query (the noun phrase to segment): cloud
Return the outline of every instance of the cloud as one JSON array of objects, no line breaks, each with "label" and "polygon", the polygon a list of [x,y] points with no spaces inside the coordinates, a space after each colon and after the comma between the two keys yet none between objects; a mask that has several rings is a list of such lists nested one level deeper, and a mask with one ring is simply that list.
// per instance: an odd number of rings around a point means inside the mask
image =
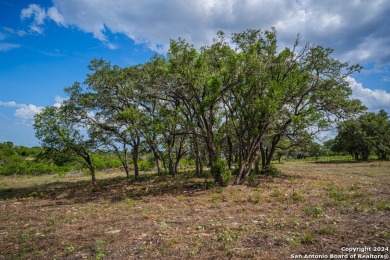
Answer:
[{"label": "cloud", "polygon": [[13,101],[9,102],[1,102],[0,100],[0,106],[9,107],[16,107],[18,104],[17,103]]},{"label": "cloud", "polygon": [[9,34],[13,35],[17,35],[21,37],[25,36],[27,33],[25,31],[21,30],[14,30],[13,28],[7,27],[2,27],[3,30]]},{"label": "cloud", "polygon": [[47,11],[47,17],[51,19],[56,22],[56,24],[60,25],[64,25],[64,18],[58,11],[55,7],[50,7]]},{"label": "cloud", "polygon": [[24,120],[22,121],[30,121],[34,119],[34,115],[35,115],[41,111],[44,107],[38,106],[31,104],[28,105],[24,104],[19,104],[13,101],[8,102],[4,102],[0,101],[0,106],[7,107],[13,107],[17,108],[15,111],[14,116],[15,116]]},{"label": "cloud", "polygon": [[36,4],[30,4],[29,6],[21,11],[20,18],[23,20],[32,18],[34,20],[33,21],[30,25],[30,30],[34,32],[39,34],[43,33],[43,29],[42,26],[46,17],[46,13],[44,9],[38,5]]},{"label": "cloud", "polygon": [[20,16],[20,17],[22,21],[28,19],[33,19],[33,20],[30,24],[30,30],[35,33],[42,34],[44,30],[43,27],[45,23],[45,20],[52,20],[58,24],[59,25],[64,25],[64,18],[58,11],[55,7],[51,7],[46,10],[46,9],[36,4],[31,4],[26,8],[22,9]]},{"label": "cloud", "polygon": [[21,46],[19,44],[15,44],[11,43],[0,42],[0,51],[3,52],[18,48]]},{"label": "cloud", "polygon": [[9,36],[11,34],[17,34],[17,32],[16,32],[10,28],[6,27],[2,27],[3,32],[0,32],[0,52],[5,52],[14,49],[18,48],[22,45],[19,44],[4,42]]},{"label": "cloud", "polygon": [[361,100],[363,104],[367,106],[367,108],[371,111],[377,112],[378,110],[383,109],[389,111],[390,111],[390,93],[386,92],[385,90],[365,88],[362,84],[357,82],[354,78],[350,77],[349,76],[348,81],[352,90],[352,98]]},{"label": "cloud", "polygon": [[53,106],[58,108],[61,107],[63,102],[67,100],[67,98],[64,98],[60,96],[56,96],[55,98],[55,102]]},{"label": "cloud", "polygon": [[14,115],[24,120],[33,120],[35,115],[39,113],[44,107],[40,107],[35,105],[30,104],[28,105],[21,105],[21,107],[16,110]]},{"label": "cloud", "polygon": [[[222,30],[227,33],[234,32],[240,32],[247,29],[268,29],[272,26],[276,27],[282,45],[291,45],[298,33],[302,35],[304,41],[309,41],[314,44],[321,44],[335,49],[338,57],[355,62],[374,62],[380,64],[390,64],[390,49],[388,45],[390,41],[390,20],[388,16],[390,9],[390,2],[382,0],[362,1],[347,1],[331,0],[327,1],[305,0],[245,0],[202,0],[192,1],[172,0],[168,1],[150,0],[118,0],[114,1],[98,0],[54,0],[52,6],[46,10],[33,4],[22,11],[23,17],[34,17],[34,25],[38,26],[46,19],[51,19],[59,25],[76,27],[82,31],[93,34],[95,38],[108,43],[110,35],[118,33],[126,35],[137,43],[146,44],[150,49],[161,52],[167,50],[171,38],[176,39],[181,36],[197,46],[208,45],[218,30]],[[107,47],[114,46],[107,43]]]}]

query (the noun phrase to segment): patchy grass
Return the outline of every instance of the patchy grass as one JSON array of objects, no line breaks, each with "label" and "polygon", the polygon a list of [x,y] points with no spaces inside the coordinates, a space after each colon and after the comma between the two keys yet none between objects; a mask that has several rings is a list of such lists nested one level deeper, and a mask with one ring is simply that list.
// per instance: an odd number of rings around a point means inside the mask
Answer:
[{"label": "patchy grass", "polygon": [[98,173],[99,185],[96,189],[90,185],[89,176],[79,173],[63,176],[48,176],[30,177],[16,176],[0,177],[0,259],[185,259],[189,258],[198,259],[290,259],[291,254],[341,254],[341,247],[388,246],[390,230],[390,162],[377,162],[357,163],[345,161],[332,162],[324,161],[315,163],[294,161],[275,166],[282,172],[275,176],[253,176],[249,185],[234,185],[223,188],[214,186],[210,178],[196,178],[191,172],[181,174],[175,179],[165,176],[159,177],[154,174],[143,174],[140,180],[126,180],[122,172]]}]

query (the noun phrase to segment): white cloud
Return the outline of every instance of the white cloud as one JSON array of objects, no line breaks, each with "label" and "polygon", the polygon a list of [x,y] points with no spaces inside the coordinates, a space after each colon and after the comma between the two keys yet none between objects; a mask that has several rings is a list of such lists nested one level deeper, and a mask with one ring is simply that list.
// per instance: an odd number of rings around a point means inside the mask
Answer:
[{"label": "white cloud", "polygon": [[13,107],[17,108],[15,111],[14,116],[18,117],[26,121],[34,120],[33,119],[35,114],[39,113],[44,107],[38,106],[31,104],[28,105],[24,104],[19,104],[13,101],[8,102],[4,102],[0,101],[0,106],[7,107]]},{"label": "white cloud", "polygon": [[169,40],[182,37],[199,47],[210,43],[217,31],[222,30],[227,33],[234,32],[240,32],[246,29],[268,29],[273,26],[277,29],[281,46],[291,45],[298,33],[303,36],[303,40],[333,48],[340,59],[356,62],[374,62],[380,64],[390,64],[390,49],[387,45],[390,41],[390,21],[387,17],[390,10],[390,2],[381,0],[363,1],[347,1],[331,0],[327,1],[305,0],[260,0],[224,0],[200,0],[192,1],[172,0],[168,1],[148,0],[141,1],[133,0],[118,0],[114,1],[98,0],[54,0],[53,5],[46,10],[38,5],[32,4],[22,10],[21,15],[22,19],[34,17],[34,22],[30,25],[31,30],[39,33],[43,32],[43,24],[45,20],[52,20],[61,26],[73,26],[87,33],[92,33],[94,37],[104,42],[107,48],[116,49],[117,45],[111,42],[110,37],[111,33],[118,33],[126,35],[137,43],[145,44],[154,51],[162,52],[168,50]]},{"label": "white cloud", "polygon": [[60,96],[56,96],[55,98],[55,102],[53,106],[58,108],[62,106],[62,103],[66,100],[68,99],[66,98],[64,98]]},{"label": "white cloud", "polygon": [[31,104],[27,105],[22,104],[15,112],[15,116],[20,118],[24,120],[29,120],[27,121],[33,120],[35,115],[39,113],[44,107],[42,107],[34,105]]},{"label": "white cloud", "polygon": [[13,101],[9,102],[1,102],[0,100],[0,106],[11,107],[16,107],[17,105],[17,103]]},{"label": "white cloud", "polygon": [[55,7],[50,7],[47,11],[47,17],[51,19],[57,23],[59,25],[64,25],[64,18],[58,11]]},{"label": "white cloud", "polygon": [[23,35],[24,37],[27,33],[25,31],[21,30],[14,30],[13,28],[7,27],[2,27],[3,30],[8,33],[12,35],[16,35],[15,34],[22,37]]},{"label": "white cloud", "polygon": [[[15,113],[14,111],[14,116],[19,118],[23,120],[25,122],[31,122],[34,118],[35,115],[41,112],[44,107],[35,105],[33,104],[20,104],[13,101],[5,102],[0,101],[0,107],[2,106],[3,107],[16,108]],[[67,99],[60,96],[56,96],[55,98],[55,102],[52,106],[58,107],[62,106],[60,105]]]},{"label": "white cloud", "polygon": [[376,112],[381,109],[386,109],[384,110],[390,111],[390,93],[386,92],[385,90],[365,88],[362,84],[357,82],[354,78],[350,77],[349,76],[348,81],[352,90],[352,98],[361,100],[364,105],[366,105],[369,110],[372,111]]},{"label": "white cloud", "polygon": [[11,43],[0,42],[0,51],[4,52],[7,51],[18,48],[21,46],[19,44],[15,44]]},{"label": "white cloud", "polygon": [[182,37],[198,46],[209,44],[217,31],[222,30],[227,33],[234,32],[240,32],[246,29],[268,29],[274,25],[277,29],[282,45],[291,44],[299,32],[305,41],[334,48],[338,57],[356,62],[374,62],[386,64],[390,64],[390,49],[387,45],[390,41],[390,21],[387,16],[390,11],[390,2],[381,0],[361,1],[347,1],[331,0],[327,1],[305,0],[246,0],[196,0],[192,1],[172,0],[168,1],[150,0],[118,0],[114,1],[98,0],[54,0],[52,6],[46,10],[33,4],[21,12],[23,17],[33,17],[37,28],[46,19],[51,19],[59,25],[76,27],[85,32],[92,33],[94,37],[104,42],[108,48],[116,48],[109,40],[111,33],[121,33],[132,39],[137,43],[147,44],[151,49],[160,52],[168,49],[169,39]]},{"label": "white cloud", "polygon": [[46,17],[46,13],[44,9],[38,5],[36,4],[30,4],[27,8],[23,9],[22,10],[20,16],[22,20],[33,18],[33,22],[30,25],[30,29],[34,32],[39,34],[43,33],[43,29],[42,26]]}]

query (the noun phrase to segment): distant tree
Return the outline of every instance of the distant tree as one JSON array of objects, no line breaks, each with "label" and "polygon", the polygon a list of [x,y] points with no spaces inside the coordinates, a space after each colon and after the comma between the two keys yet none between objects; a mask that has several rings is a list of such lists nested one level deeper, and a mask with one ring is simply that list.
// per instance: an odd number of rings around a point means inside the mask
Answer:
[{"label": "distant tree", "polygon": [[389,117],[386,111],[380,110],[377,114],[373,113],[369,113],[361,117],[361,124],[362,128],[366,133],[372,146],[374,151],[380,160],[385,160],[389,159],[390,155],[390,124]]},{"label": "distant tree", "polygon": [[381,110],[378,114],[372,113],[365,113],[358,118],[349,120],[342,122],[338,125],[338,134],[334,140],[334,144],[332,146],[334,151],[346,151],[352,155],[357,160],[367,160],[372,152],[375,152],[379,158],[384,160],[389,158],[390,154],[390,124],[389,117],[385,111]]},{"label": "distant tree", "polygon": [[47,155],[53,158],[72,158],[79,161],[90,170],[93,185],[97,184],[95,173],[95,168],[92,157],[92,152],[96,146],[96,141],[83,134],[83,128],[70,114],[66,112],[66,106],[59,107],[61,108],[53,107],[48,107],[44,109],[38,114],[35,117],[34,129],[36,130],[36,136],[41,142],[42,147],[44,148]]},{"label": "distant tree", "polygon": [[344,151],[348,152],[352,156],[353,156],[355,160],[368,160],[370,154],[372,149],[372,146],[368,139],[368,137],[361,127],[359,120],[355,119],[343,122],[338,125],[338,134],[335,139],[335,142],[333,148],[334,151]]}]

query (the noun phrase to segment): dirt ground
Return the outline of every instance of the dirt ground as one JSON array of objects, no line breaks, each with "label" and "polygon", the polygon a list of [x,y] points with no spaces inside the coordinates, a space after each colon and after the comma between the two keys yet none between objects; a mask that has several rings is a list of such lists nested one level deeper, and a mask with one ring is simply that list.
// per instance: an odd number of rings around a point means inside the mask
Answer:
[{"label": "dirt ground", "polygon": [[277,176],[258,176],[250,181],[248,185],[232,185],[226,188],[213,186],[211,179],[195,178],[183,173],[176,179],[145,174],[140,181],[128,181],[121,177],[123,173],[102,173],[98,175],[99,187],[93,188],[87,178],[78,173],[69,176],[14,177],[0,177],[0,259],[220,259],[337,259],[348,257],[356,259],[382,259],[389,255],[390,239],[390,162],[374,162],[361,163],[339,163],[291,162],[275,165],[283,172]]}]

